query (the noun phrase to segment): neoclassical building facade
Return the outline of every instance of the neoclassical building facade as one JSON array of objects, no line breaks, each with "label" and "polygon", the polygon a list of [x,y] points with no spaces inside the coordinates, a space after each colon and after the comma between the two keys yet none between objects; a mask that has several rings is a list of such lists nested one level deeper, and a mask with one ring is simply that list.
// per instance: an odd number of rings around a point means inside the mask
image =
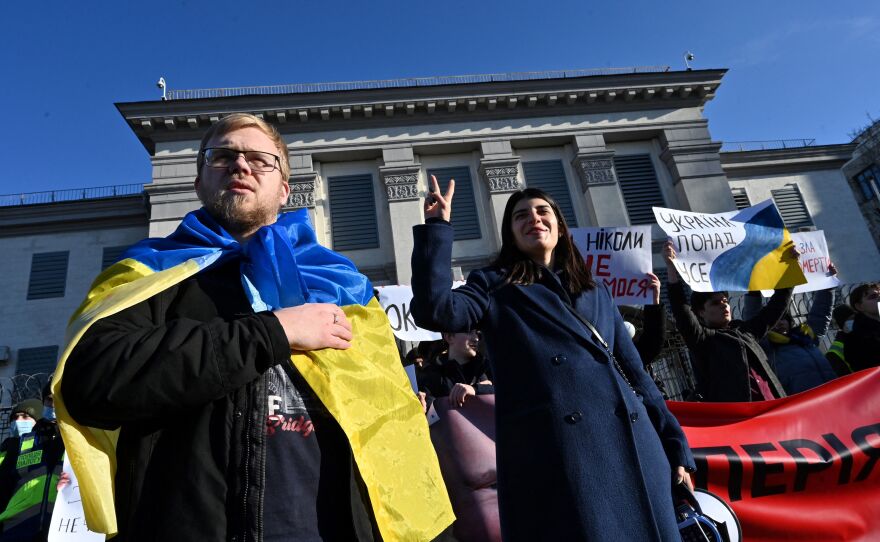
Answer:
[{"label": "neoclassical building facade", "polygon": [[[152,178],[143,185],[121,191],[82,191],[82,197],[50,198],[32,194],[0,197],[0,248],[8,257],[0,260],[0,271],[7,280],[0,309],[0,386],[17,373],[52,369],[68,317],[85,294],[92,278],[126,246],[146,236],[167,236],[186,213],[200,206],[193,188],[199,142],[207,127],[233,112],[252,112],[278,127],[287,143],[291,167],[289,208],[307,208],[320,242],[348,256],[378,285],[410,283],[411,227],[423,221],[421,200],[432,174],[444,185],[455,178],[453,268],[459,278],[491,260],[499,248],[501,215],[509,193],[525,186],[538,186],[555,196],[571,226],[614,226],[653,223],[652,205],[705,212],[729,211],[773,197],[791,229],[823,229],[844,283],[880,279],[880,254],[842,167],[851,160],[857,144],[743,147],[727,153],[711,136],[704,108],[715,96],[727,70],[671,71],[660,67],[563,72],[551,72],[180,91],[168,91],[166,100],[118,103],[116,107],[145,148],[144,158],[152,163]],[[657,247],[665,238],[655,225],[654,240]],[[0,392],[0,405],[9,402]]]}]

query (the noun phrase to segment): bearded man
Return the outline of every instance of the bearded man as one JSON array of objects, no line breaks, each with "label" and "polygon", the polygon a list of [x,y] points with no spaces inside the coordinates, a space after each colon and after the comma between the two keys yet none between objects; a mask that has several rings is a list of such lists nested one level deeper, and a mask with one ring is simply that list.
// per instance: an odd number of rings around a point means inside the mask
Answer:
[{"label": "bearded man", "polygon": [[372,297],[372,284],[345,257],[318,245],[306,210],[278,214],[289,196],[287,146],[278,132],[261,118],[233,113],[211,126],[200,143],[194,187],[204,207],[187,215],[172,236],[145,240],[129,248],[117,263],[101,275],[73,320],[54,384],[59,421],[80,486],[89,528],[119,535],[116,540],[412,540],[431,540],[453,521],[419,403],[408,390],[384,313]]}]

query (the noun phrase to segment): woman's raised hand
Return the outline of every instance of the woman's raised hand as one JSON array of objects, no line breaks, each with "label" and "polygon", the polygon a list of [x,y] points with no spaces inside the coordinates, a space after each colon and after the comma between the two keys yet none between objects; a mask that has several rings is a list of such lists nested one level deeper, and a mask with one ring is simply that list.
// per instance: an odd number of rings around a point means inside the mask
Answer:
[{"label": "woman's raised hand", "polygon": [[455,180],[450,180],[446,194],[441,194],[438,181],[434,175],[432,175],[428,194],[426,196],[424,204],[424,210],[425,218],[440,218],[448,222],[451,217],[451,204],[454,192],[455,184]]}]

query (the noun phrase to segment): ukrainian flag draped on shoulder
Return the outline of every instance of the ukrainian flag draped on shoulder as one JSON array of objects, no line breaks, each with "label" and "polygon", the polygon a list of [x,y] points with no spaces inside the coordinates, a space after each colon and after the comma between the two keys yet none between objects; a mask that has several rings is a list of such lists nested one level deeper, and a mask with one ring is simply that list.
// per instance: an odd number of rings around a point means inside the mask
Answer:
[{"label": "ukrainian flag draped on shoulder", "polygon": [[79,481],[87,522],[91,530],[115,535],[117,528],[113,498],[118,430],[110,431],[78,425],[68,414],[61,391],[65,359],[92,323],[139,303],[213,265],[239,257],[245,293],[252,297],[254,289],[261,303],[273,309],[309,303],[334,303],[342,307],[352,325],[354,337],[350,350],[327,349],[294,355],[290,359],[347,435],[383,540],[430,540],[454,520],[421,406],[414,396],[402,366],[385,313],[373,297],[371,284],[348,259],[318,244],[305,209],[280,215],[277,223],[261,228],[247,244],[241,245],[202,209],[188,214],[175,232],[165,239],[147,239],[129,248],[118,262],[98,276],[86,298],[69,322],[65,345],[53,382],[57,415],[70,460]]}]

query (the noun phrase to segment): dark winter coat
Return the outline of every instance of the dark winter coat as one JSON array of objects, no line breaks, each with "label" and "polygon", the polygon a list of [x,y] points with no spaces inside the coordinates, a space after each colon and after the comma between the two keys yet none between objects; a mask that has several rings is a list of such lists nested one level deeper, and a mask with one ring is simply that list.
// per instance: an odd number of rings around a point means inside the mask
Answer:
[{"label": "dark winter coat", "polygon": [[[645,370],[607,289],[601,285],[572,299],[556,275],[546,269],[540,282],[527,286],[506,284],[502,270],[492,267],[471,272],[466,285],[452,291],[451,258],[454,231],[449,225],[438,223],[414,226],[412,314],[418,324],[429,329],[457,332],[477,328],[482,331],[493,370],[496,398],[498,492],[502,533],[504,541],[564,540],[568,541],[679,540],[671,500],[671,470],[678,466],[693,468],[693,459],[682,431]],[[592,322],[610,345],[638,393],[634,392],[609,362],[609,358],[579,320],[569,310],[563,301],[570,300],[578,313]]]},{"label": "dark winter coat", "polygon": [[677,328],[688,346],[692,356],[692,364],[698,379],[699,390],[705,400],[715,402],[748,402],[752,401],[750,375],[751,366],[769,385],[775,397],[786,397],[785,391],[769,364],[765,353],[758,342],[775,324],[786,310],[792,294],[792,288],[776,290],[765,307],[755,316],[748,320],[734,320],[727,328],[715,329],[703,325],[686,301],[683,284],[679,281],[668,285],[670,304]]},{"label": "dark winter coat", "polygon": [[845,359],[854,371],[880,366],[880,321],[868,317],[860,313],[856,313],[853,323],[852,331],[846,335],[845,348]]},{"label": "dark winter coat", "polygon": [[[146,300],[92,325],[68,357],[61,389],[68,409],[77,423],[105,429],[120,428],[115,483],[115,502],[120,534],[113,541],[149,540],[176,541],[204,540],[245,542],[262,540],[263,504],[265,477],[267,397],[265,373],[270,366],[289,360],[290,350],[284,330],[273,313],[254,313],[241,285],[240,261],[235,260],[202,272]],[[351,501],[359,538],[372,539],[366,508],[354,489]],[[353,539],[352,525],[340,518],[338,539]]]},{"label": "dark winter coat", "polygon": [[[759,342],[767,355],[769,364],[776,374],[787,394],[794,394],[814,388],[832,380],[837,376],[825,356],[818,347],[819,341],[826,333],[830,323],[833,300],[833,292],[828,289],[815,292],[806,323],[812,331],[812,337],[803,334],[797,329],[792,331],[793,338],[786,343],[774,342],[768,334]],[[743,318],[748,319],[757,315],[761,308],[761,296],[747,295],[744,302]]]}]

